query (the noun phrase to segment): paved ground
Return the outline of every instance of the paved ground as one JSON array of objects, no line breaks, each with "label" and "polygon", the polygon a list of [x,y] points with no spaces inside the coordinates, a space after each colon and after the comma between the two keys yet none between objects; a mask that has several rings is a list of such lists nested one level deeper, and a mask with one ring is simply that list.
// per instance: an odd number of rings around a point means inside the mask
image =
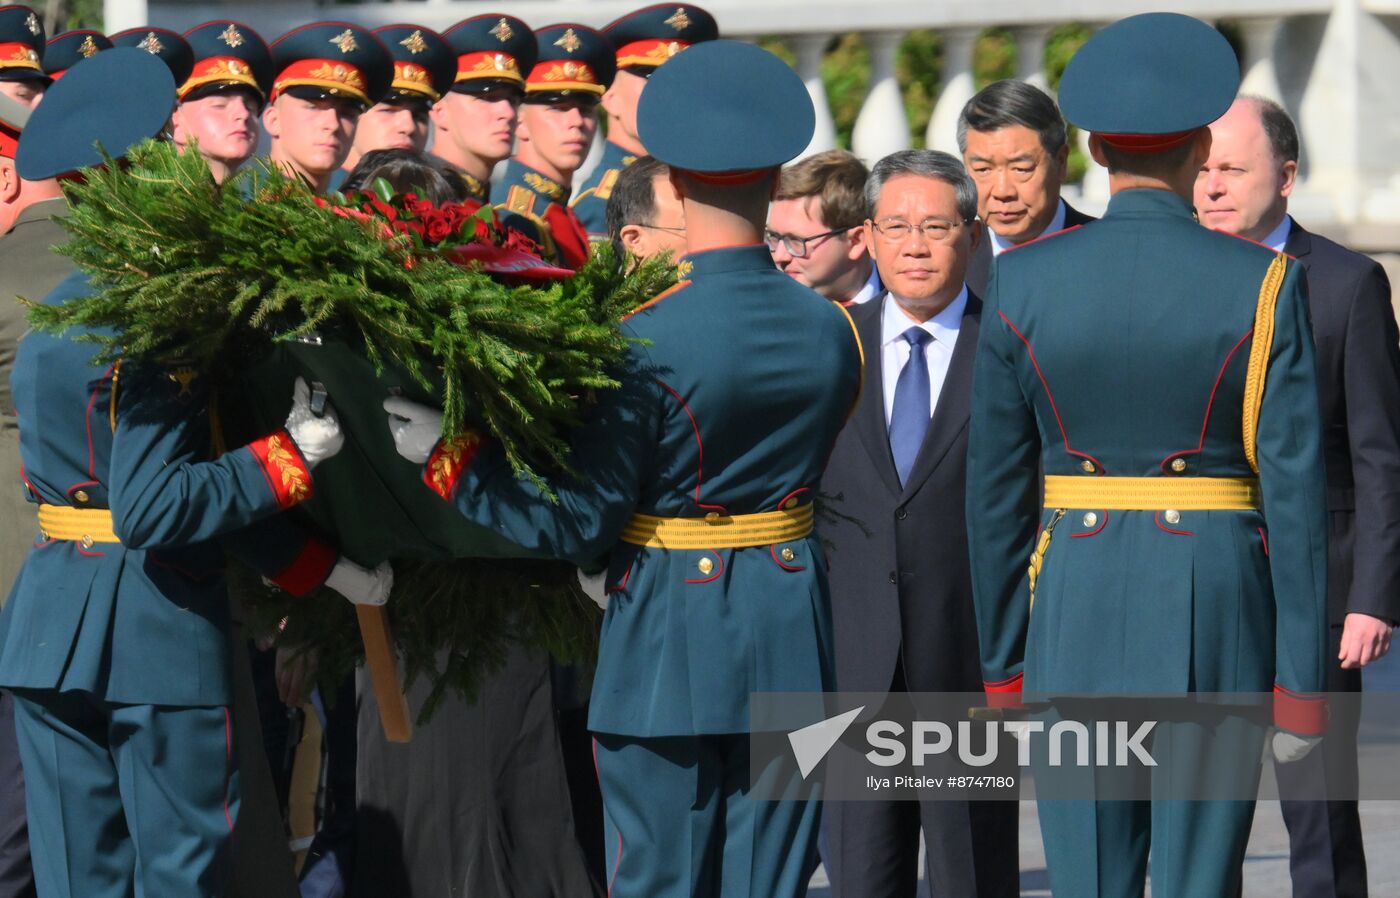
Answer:
[{"label": "paved ground", "polygon": [[[1277,801],[1258,803],[1245,866],[1244,898],[1287,898],[1291,893],[1288,866],[1288,843]],[[1361,811],[1368,858],[1368,876],[1371,894],[1375,896],[1400,896],[1400,853],[1394,849],[1400,842],[1400,801],[1362,801]],[[1021,898],[1047,898],[1051,896],[1034,803],[1022,804],[1020,835]],[[1366,688],[1371,691],[1400,692],[1400,655],[1390,655],[1366,671]],[[807,898],[831,898],[824,871],[818,870]],[[919,898],[929,898],[922,887]]]}]

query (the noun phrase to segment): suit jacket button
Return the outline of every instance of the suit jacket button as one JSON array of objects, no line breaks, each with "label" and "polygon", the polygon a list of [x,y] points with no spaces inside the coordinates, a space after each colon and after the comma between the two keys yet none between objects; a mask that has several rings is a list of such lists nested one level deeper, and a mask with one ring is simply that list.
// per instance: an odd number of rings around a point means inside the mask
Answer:
[{"label": "suit jacket button", "polygon": [[1173,460],[1170,465],[1171,470],[1176,473],[1181,473],[1186,471],[1187,467],[1187,463],[1184,458],[1177,457]]},{"label": "suit jacket button", "polygon": [[1163,515],[1164,520],[1169,524],[1174,525],[1178,524],[1180,521],[1180,513],[1176,510],[1166,510]]},{"label": "suit jacket button", "polygon": [[711,573],[714,567],[713,562],[710,558],[704,557],[699,560],[697,566],[700,573],[704,575],[707,575]]},{"label": "suit jacket button", "polygon": [[1085,473],[1089,473],[1091,474],[1096,472],[1096,466],[1090,459],[1084,459],[1081,463],[1081,468]]},{"label": "suit jacket button", "polygon": [[898,580],[898,573],[891,571],[888,576],[889,582],[892,584],[897,584]]},{"label": "suit jacket button", "polygon": [[784,547],[780,554],[784,562],[791,562],[795,560],[795,553],[791,547]]},{"label": "suit jacket button", "polygon": [[904,507],[899,507],[896,512],[896,518],[899,520],[903,520],[907,519],[908,515],[907,509]]},{"label": "suit jacket button", "polygon": [[90,496],[83,490],[77,490],[73,495],[74,501],[78,504],[84,504],[88,503]]}]

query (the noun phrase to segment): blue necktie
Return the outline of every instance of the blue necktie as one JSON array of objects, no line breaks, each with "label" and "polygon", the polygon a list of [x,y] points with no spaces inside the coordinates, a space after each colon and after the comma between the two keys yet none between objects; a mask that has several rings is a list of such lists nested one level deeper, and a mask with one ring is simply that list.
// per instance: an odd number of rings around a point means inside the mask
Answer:
[{"label": "blue necktie", "polygon": [[905,484],[922,444],[930,422],[930,381],[924,345],[932,336],[921,327],[916,326],[908,329],[900,336],[910,344],[910,356],[900,373],[896,384],[889,428],[890,446],[901,486]]}]

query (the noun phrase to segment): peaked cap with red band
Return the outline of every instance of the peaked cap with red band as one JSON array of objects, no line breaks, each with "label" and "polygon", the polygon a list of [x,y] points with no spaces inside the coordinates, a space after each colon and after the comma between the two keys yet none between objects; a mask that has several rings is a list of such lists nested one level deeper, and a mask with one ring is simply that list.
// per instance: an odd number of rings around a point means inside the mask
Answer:
[{"label": "peaked cap with red band", "polygon": [[195,100],[224,90],[244,88],[255,92],[259,99],[265,101],[272,88],[273,66],[270,48],[256,31],[241,23],[225,20],[215,20],[197,26],[184,33],[194,55],[194,69],[178,89],[181,102]]},{"label": "peaked cap with red band", "polygon": [[86,29],[81,29],[62,33],[52,38],[47,42],[42,61],[44,70],[50,78],[57,80],[75,65],[113,47],[112,42],[102,33]]},{"label": "peaked cap with red band", "polygon": [[367,107],[373,106],[388,93],[393,79],[394,67],[390,53],[373,33],[362,27],[342,22],[318,22],[299,27],[278,38],[270,47],[275,72],[269,102],[286,93],[306,99],[347,98]]},{"label": "peaked cap with red band", "polygon": [[145,26],[108,35],[114,47],[132,47],[143,50],[162,60],[170,70],[177,85],[183,84],[190,75],[194,65],[194,54],[185,38],[181,35],[167,29]]},{"label": "peaked cap with red band", "polygon": [[445,39],[435,31],[412,24],[394,24],[375,29],[373,33],[379,38],[393,58],[394,77],[387,101],[402,101],[415,100],[433,103],[449,90],[454,82],[457,70],[455,52]]},{"label": "peaked cap with red band", "polygon": [[462,21],[442,34],[456,54],[456,73],[452,90],[463,92],[475,92],[508,86],[524,89],[525,75],[534,68],[538,51],[534,32],[520,19],[505,14],[489,13]]},{"label": "peaked cap with red band", "polygon": [[48,84],[50,79],[43,69],[42,62],[45,50],[45,32],[41,17],[27,6],[11,5],[0,7],[0,81],[38,80]]},{"label": "peaked cap with red band", "polygon": [[690,46],[718,39],[718,26],[713,16],[702,8],[687,4],[661,4],[640,9],[619,18],[602,29],[615,48],[618,70],[656,68]]},{"label": "peaked cap with red band", "polygon": [[1173,13],[1150,13],[1128,17],[1103,29],[1082,46],[1068,64],[1059,88],[1059,102],[1066,120],[1121,151],[1144,154],[1161,152],[1186,142],[1228,110],[1238,90],[1240,78],[1239,63],[1229,43],[1216,29],[1194,18]]},{"label": "peaked cap with red band", "polygon": [[714,183],[740,184],[752,181],[798,156],[808,145],[815,130],[815,110],[804,83],[792,68],[772,53],[750,44],[728,40],[716,40],[697,45],[659,69],[649,78],[638,103],[637,121],[639,136],[653,157],[671,166]]},{"label": "peaked cap with red band", "polygon": [[575,24],[560,24],[543,27],[536,32],[538,60],[526,78],[526,101],[546,102],[558,97],[574,94],[584,94],[600,97],[611,84],[616,72],[613,45],[602,33],[586,26]]}]

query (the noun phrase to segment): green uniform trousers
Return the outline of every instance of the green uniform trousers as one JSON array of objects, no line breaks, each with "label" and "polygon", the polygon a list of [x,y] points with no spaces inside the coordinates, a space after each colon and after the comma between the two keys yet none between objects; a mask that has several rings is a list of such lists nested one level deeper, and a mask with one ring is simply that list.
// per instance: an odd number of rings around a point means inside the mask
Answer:
[{"label": "green uniform trousers", "polygon": [[[1265,729],[1241,717],[1222,713],[1216,720],[1162,720],[1150,740],[1151,752],[1160,765],[1152,770],[1066,765],[1047,771],[1044,748],[1033,752],[1039,817],[1053,894],[1083,898],[1141,898],[1149,867],[1153,898],[1226,898],[1237,894],[1255,807],[1254,800],[1230,800],[1257,788]],[[1045,795],[1113,796],[1107,800],[1061,799]],[[1139,800],[1122,800],[1125,795],[1139,796]]]},{"label": "green uniform trousers", "polygon": [[604,804],[610,898],[799,898],[806,895],[808,881],[815,867],[821,803],[817,800],[761,801],[750,798],[750,748],[747,734],[705,735],[646,738],[596,734],[595,753]]},{"label": "green uniform trousers", "polygon": [[195,898],[223,895],[227,877],[229,836],[238,812],[238,782],[230,715],[225,707],[174,707],[118,704],[99,700],[84,692],[15,690],[16,728],[26,780],[30,840],[38,893],[45,898]]}]

